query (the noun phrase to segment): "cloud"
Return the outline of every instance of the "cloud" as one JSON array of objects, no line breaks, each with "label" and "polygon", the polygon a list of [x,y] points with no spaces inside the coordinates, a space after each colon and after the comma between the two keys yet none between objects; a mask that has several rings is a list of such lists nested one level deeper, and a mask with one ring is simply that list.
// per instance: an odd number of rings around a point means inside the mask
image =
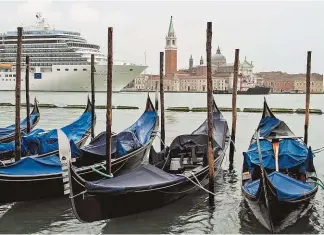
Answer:
[{"label": "cloud", "polygon": [[34,25],[36,21],[36,17],[35,17],[37,12],[41,12],[43,17],[48,21],[45,21],[51,25],[56,24],[58,24],[61,18],[61,12],[55,11],[53,11],[52,1],[50,0],[29,0],[29,1],[19,4],[17,8],[17,12],[16,13],[20,21],[24,26],[29,25]]},{"label": "cloud", "polygon": [[51,8],[52,2],[53,1],[47,0],[42,1],[38,0],[29,0],[29,1],[22,3],[18,5],[17,13],[20,14],[25,14],[34,13],[40,11],[48,10]]},{"label": "cloud", "polygon": [[123,25],[124,26],[130,22],[131,22],[129,18],[126,14],[121,13],[121,12],[117,10],[115,11],[109,12],[106,14],[104,16],[102,20],[102,22],[103,22],[108,25],[112,27],[117,26]]},{"label": "cloud", "polygon": [[84,3],[73,3],[70,10],[70,17],[72,21],[79,23],[95,23],[99,21],[100,16],[99,12],[95,9],[88,6]]}]

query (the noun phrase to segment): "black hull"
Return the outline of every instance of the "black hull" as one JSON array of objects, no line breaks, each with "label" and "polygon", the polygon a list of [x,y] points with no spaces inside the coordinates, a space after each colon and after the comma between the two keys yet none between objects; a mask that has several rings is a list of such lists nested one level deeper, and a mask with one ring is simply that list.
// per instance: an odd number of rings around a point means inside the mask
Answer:
[{"label": "black hull", "polygon": [[[39,109],[37,103],[37,102],[35,99],[34,107],[31,113],[32,114],[39,114],[39,115],[35,120],[33,124],[32,122],[31,129],[32,131],[39,122],[40,118],[40,114]],[[7,143],[11,142],[15,140],[15,133],[11,133],[13,134],[4,138],[0,138],[0,143]],[[27,134],[27,127],[22,129],[21,130],[20,135],[22,136]]]},{"label": "black hull", "polygon": [[[1,191],[0,198],[0,203],[6,203],[22,201],[38,200],[41,199],[59,197],[64,196],[63,182],[62,178],[62,174],[54,174],[56,175],[40,176],[33,177],[27,176],[23,176],[19,177],[15,176],[8,176],[0,175],[0,186],[3,190]],[[119,159],[112,161],[112,173],[117,174],[122,170],[131,170],[139,166],[145,156],[148,152],[151,146],[152,141],[151,139],[150,143],[137,150],[133,153],[131,153]],[[83,177],[88,180],[97,180],[103,177],[92,170],[91,167],[95,168],[102,171],[101,165],[105,165],[102,163],[90,166],[85,166],[81,168],[77,168],[78,173]]]},{"label": "black hull", "polygon": [[[158,188],[146,190],[139,190],[135,192],[129,192],[122,194],[102,194],[98,193],[94,194],[82,194],[85,190],[84,186],[84,181],[74,170],[70,168],[69,171],[72,208],[75,215],[81,222],[90,222],[120,217],[155,209],[159,208],[178,200],[195,191],[201,189],[188,180],[183,182]],[[204,187],[208,184],[209,180],[208,178],[209,172],[208,166],[203,168],[200,172],[195,173],[195,175],[199,181]],[[220,156],[215,162],[215,169],[218,170],[222,162],[224,156]],[[195,181],[195,179],[191,177],[191,179]]]},{"label": "black hull", "polygon": [[311,209],[312,205],[311,201],[306,201],[298,203],[290,204],[291,203],[270,202],[271,208],[271,220],[273,224],[273,232],[272,230],[269,217],[269,212],[265,204],[265,200],[255,201],[244,198],[247,202],[249,207],[258,221],[268,230],[271,232],[276,233],[282,232],[284,230],[288,227],[294,224],[306,214]]},{"label": "black hull", "polygon": [[[270,90],[270,88],[266,87],[252,87],[254,88],[249,88],[245,91],[241,91],[239,90],[238,89],[237,94],[246,95],[265,95],[269,94]],[[214,89],[213,94],[232,94],[232,92],[227,90],[223,91],[224,90],[215,90]]]},{"label": "black hull", "polygon": [[[265,196],[263,188],[259,188],[259,195],[255,198],[243,191],[246,200],[250,208],[258,221],[266,228],[270,231],[274,233],[278,233],[282,231],[291,225],[292,225],[306,214],[310,210],[312,205],[311,201],[315,196],[318,188],[314,188],[314,190],[300,198],[294,201],[279,201],[275,191],[270,183],[266,180],[267,184],[266,191],[267,189],[269,208],[267,207],[266,202]],[[262,187],[262,184],[259,185]]]}]

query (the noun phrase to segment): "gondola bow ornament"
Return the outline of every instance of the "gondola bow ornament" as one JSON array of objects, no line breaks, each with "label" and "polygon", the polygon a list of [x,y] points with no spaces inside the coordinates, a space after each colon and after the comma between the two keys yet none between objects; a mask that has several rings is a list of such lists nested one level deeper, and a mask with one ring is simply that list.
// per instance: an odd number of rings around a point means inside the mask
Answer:
[{"label": "gondola bow ornament", "polygon": [[69,163],[71,160],[71,152],[70,143],[67,137],[64,132],[60,129],[58,129],[57,132],[58,138],[59,152],[59,156],[62,166],[62,177],[64,189],[64,195],[66,195],[70,193],[70,191],[68,181],[69,181],[68,176],[68,167]]}]

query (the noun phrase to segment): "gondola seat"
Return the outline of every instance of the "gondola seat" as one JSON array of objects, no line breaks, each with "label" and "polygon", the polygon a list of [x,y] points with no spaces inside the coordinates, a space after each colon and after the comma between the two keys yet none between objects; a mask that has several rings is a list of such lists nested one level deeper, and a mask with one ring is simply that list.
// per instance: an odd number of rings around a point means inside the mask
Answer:
[{"label": "gondola seat", "polygon": [[[197,165],[204,165],[206,161],[204,159],[206,158],[207,150],[206,145],[190,145],[192,146],[187,146],[180,152],[176,154],[172,153],[170,153],[171,157],[170,170],[170,172],[175,173],[182,173],[186,170],[189,170],[197,167]],[[176,156],[177,157],[172,157],[172,156]]]}]

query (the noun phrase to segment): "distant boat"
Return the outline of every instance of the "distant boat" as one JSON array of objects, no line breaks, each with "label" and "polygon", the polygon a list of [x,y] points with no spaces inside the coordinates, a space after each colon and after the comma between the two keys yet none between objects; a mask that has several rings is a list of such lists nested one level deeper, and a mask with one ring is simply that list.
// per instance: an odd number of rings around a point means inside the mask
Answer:
[{"label": "distant boat", "polygon": [[[254,86],[256,87],[251,87],[246,90],[239,90],[238,89],[237,94],[256,95],[265,95],[269,94],[270,90],[270,88],[269,87],[259,86]],[[213,94],[232,94],[232,91],[230,90],[215,90],[214,89]]]},{"label": "distant boat", "polygon": [[[30,55],[30,91],[54,91],[58,92],[65,91],[90,91],[90,86],[91,54],[94,54],[95,72],[95,81],[96,91],[106,91],[107,83],[107,57],[100,50],[99,46],[88,42],[79,32],[63,30],[51,27],[38,12],[36,25],[23,27],[22,52],[21,64],[22,68],[21,77],[25,78],[25,56]],[[15,91],[16,69],[17,41],[17,30],[15,31],[8,31],[4,33],[0,33],[0,91]],[[147,66],[124,62],[114,60],[113,69],[112,91],[119,92],[147,68]],[[23,81],[21,89],[25,91],[25,86]]]}]

